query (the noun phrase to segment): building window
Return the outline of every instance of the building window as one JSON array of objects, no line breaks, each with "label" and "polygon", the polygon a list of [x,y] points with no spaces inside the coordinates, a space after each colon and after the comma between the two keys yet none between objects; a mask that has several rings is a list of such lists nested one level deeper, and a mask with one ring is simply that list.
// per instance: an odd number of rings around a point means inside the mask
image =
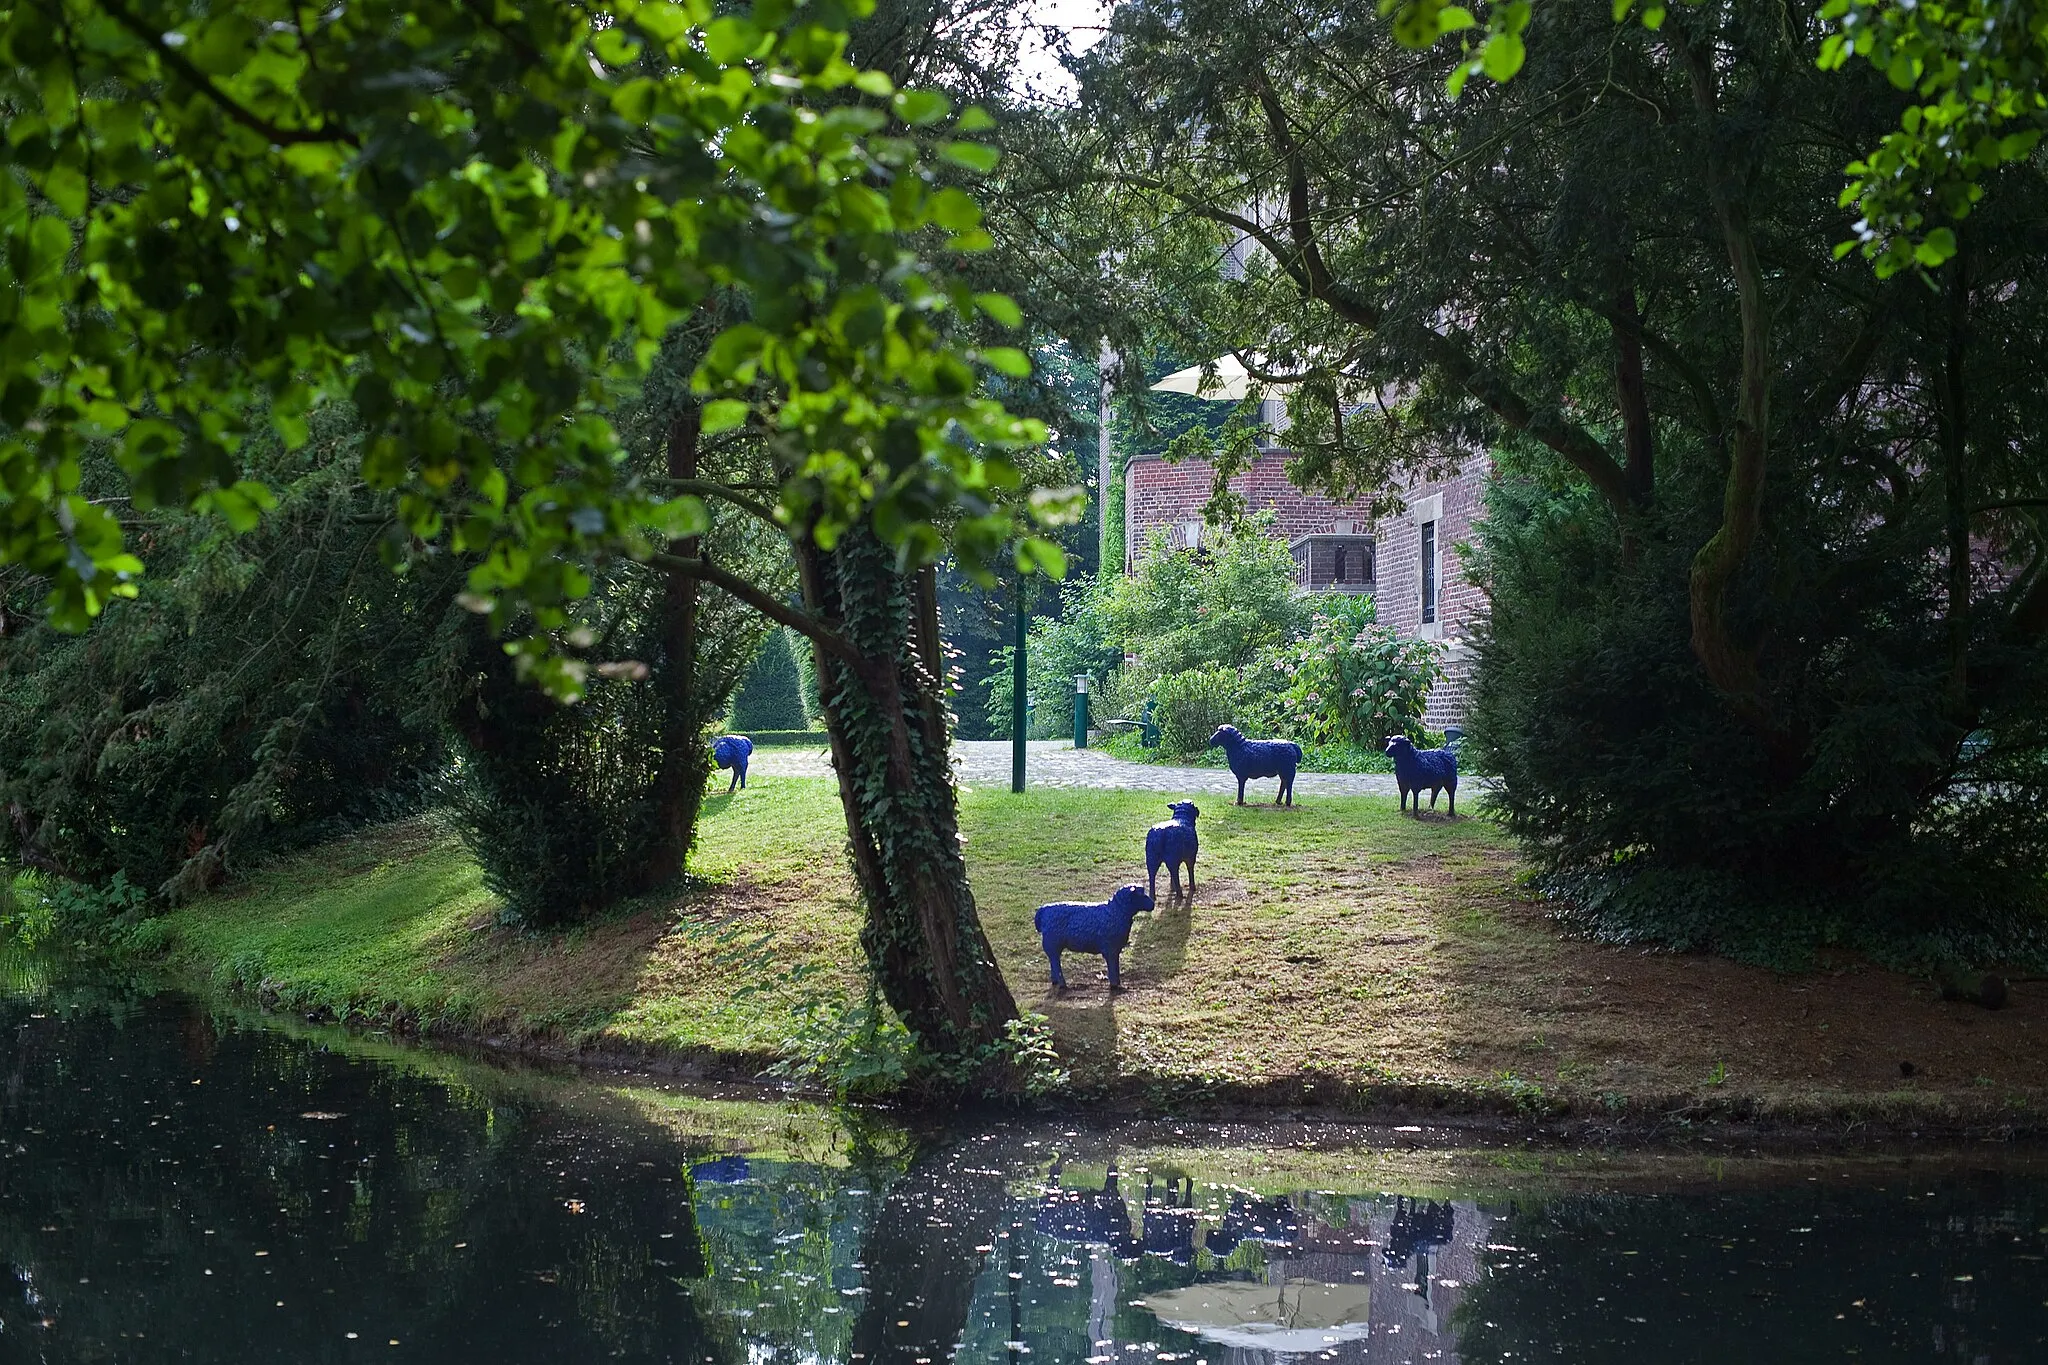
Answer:
[{"label": "building window", "polygon": [[1422,523],[1420,530],[1421,588],[1421,622],[1425,625],[1438,623],[1438,568],[1437,523],[1432,519]]},{"label": "building window", "polygon": [[1345,547],[1339,546],[1334,551],[1333,582],[1340,583],[1346,582],[1348,553]]}]

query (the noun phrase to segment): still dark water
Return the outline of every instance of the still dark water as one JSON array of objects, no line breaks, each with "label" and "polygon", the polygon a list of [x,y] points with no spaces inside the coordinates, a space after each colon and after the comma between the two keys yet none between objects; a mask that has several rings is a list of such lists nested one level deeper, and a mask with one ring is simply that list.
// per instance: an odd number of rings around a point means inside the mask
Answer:
[{"label": "still dark water", "polygon": [[1744,1167],[1673,1190],[1498,1192],[1476,1201],[1449,1189],[1346,1188],[1341,1155],[1290,1178],[1287,1155],[1200,1147],[1171,1161],[1099,1134],[1017,1123],[916,1143],[886,1136],[780,1139],[773,1108],[732,1106],[729,1137],[575,1099],[567,1085],[218,1021],[174,999],[45,996],[0,999],[0,1361],[11,1362],[767,1362],[1382,1362],[2048,1361],[2048,1178],[2007,1158],[1872,1160],[1850,1167]]}]

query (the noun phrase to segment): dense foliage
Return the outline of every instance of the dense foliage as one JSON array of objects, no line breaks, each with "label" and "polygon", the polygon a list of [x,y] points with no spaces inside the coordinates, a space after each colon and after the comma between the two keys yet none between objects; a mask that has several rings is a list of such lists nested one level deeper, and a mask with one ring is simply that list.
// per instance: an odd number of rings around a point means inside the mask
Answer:
[{"label": "dense foliage", "polygon": [[742,734],[757,731],[802,731],[809,725],[798,664],[788,631],[780,629],[767,632],[732,697],[729,728]]},{"label": "dense foliage", "polygon": [[[1297,476],[1334,494],[1370,494],[1488,447],[1502,476],[1477,568],[1493,598],[1493,633],[1480,641],[1474,755],[1502,773],[1499,808],[1591,929],[1790,958],[1823,941],[1853,941],[1908,958],[2041,952],[2048,811],[2039,798],[2048,714],[2048,590],[2042,390],[2026,362],[2048,317],[2035,226],[2047,201],[2039,152],[1998,161],[1948,260],[1882,278],[1838,247],[1854,226],[1836,204],[1842,169],[1900,124],[1900,96],[1863,63],[1823,72],[1824,6],[1674,5],[1654,28],[1616,23],[1606,0],[1550,0],[1527,9],[1511,80],[1446,90],[1443,62],[1418,60],[1387,22],[1351,6],[1203,1],[1125,6],[1086,62],[1075,158],[1117,189],[1126,246],[1150,326],[1192,354],[1238,353],[1288,398]],[[1203,264],[1234,247],[1247,261],[1238,279]],[[1244,452],[1218,439],[1219,478]]]},{"label": "dense foliage", "polygon": [[[1377,624],[1370,596],[1307,596],[1297,586],[1298,568],[1287,547],[1272,535],[1272,515],[1246,518],[1194,554],[1176,548],[1158,532],[1132,574],[1103,581],[1072,579],[1062,591],[1059,615],[1035,617],[1026,644],[1033,738],[1059,738],[1072,733],[1073,677],[1084,672],[1096,680],[1091,712],[1097,719],[1137,720],[1150,701],[1165,754],[1186,757],[1202,752],[1216,726],[1231,722],[1253,733],[1282,735],[1308,746],[1343,746],[1362,755],[1377,754],[1391,732],[1416,734],[1430,688],[1442,675],[1440,646],[1400,636]],[[1008,726],[1011,704],[1010,650],[985,682],[991,728]]]},{"label": "dense foliage", "polygon": [[120,883],[150,897],[175,900],[211,886],[252,855],[333,833],[349,822],[396,815],[425,801],[446,752],[437,716],[421,702],[421,663],[449,612],[457,571],[428,559],[395,576],[377,563],[389,513],[332,454],[353,444],[345,423],[326,422],[310,444],[290,457],[274,450],[262,463],[279,503],[258,531],[236,537],[211,518],[169,511],[134,515],[131,533],[150,553],[157,572],[135,598],[114,603],[98,629],[84,637],[64,635],[37,621],[39,582],[17,570],[0,574],[0,806],[0,863],[38,870],[55,896],[69,883],[89,897]]}]

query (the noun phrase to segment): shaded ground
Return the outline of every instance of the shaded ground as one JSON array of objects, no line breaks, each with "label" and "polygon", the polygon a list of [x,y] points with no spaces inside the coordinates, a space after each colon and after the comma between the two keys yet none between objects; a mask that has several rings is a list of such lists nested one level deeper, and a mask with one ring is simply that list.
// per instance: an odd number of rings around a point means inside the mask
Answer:
[{"label": "shaded ground", "polygon": [[[1109,995],[1098,960],[1069,958],[1070,993],[1052,995],[1029,916],[1045,900],[1101,897],[1121,881],[1140,880],[1143,829],[1165,815],[1163,794],[1096,790],[996,791],[974,788],[962,797],[968,856],[986,922],[1021,1005],[1047,1014],[1077,1086],[1162,1099],[1193,1094],[1286,1101],[1478,1098],[1539,1112],[1567,1102],[1577,1113],[1732,1112],[1771,1118],[2037,1117],[2048,1103],[2048,987],[2021,983],[2005,1012],[1940,1002],[1927,982],[1849,962],[1796,979],[1722,961],[1600,946],[1566,938],[1516,890],[1514,861],[1499,833],[1483,820],[1402,819],[1388,797],[1313,798],[1291,810],[1204,802],[1201,883],[1193,902],[1139,921],[1120,996]],[[858,989],[857,912],[843,867],[837,800],[828,781],[769,777],[738,797],[711,801],[695,867],[711,883],[694,895],[561,936],[528,936],[491,926],[493,902],[453,838],[425,823],[393,827],[275,867],[246,890],[180,911],[171,920],[182,965],[248,991],[265,981],[282,1005],[389,1016],[399,1009],[462,1030],[533,1036],[610,1049],[707,1054],[752,1068],[780,1050],[814,1046],[797,1015],[805,1001]]]}]

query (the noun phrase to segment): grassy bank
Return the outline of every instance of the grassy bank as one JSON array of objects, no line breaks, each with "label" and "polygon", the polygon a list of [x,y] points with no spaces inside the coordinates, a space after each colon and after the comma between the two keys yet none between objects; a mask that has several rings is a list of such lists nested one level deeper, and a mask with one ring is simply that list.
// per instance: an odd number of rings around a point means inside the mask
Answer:
[{"label": "grassy bank", "polygon": [[[1170,798],[1157,793],[975,790],[962,796],[969,864],[990,933],[1022,1006],[1046,1014],[1077,1091],[1164,1103],[1195,1098],[1355,1106],[1387,1102],[1605,1115],[1741,1116],[1780,1121],[1870,1118],[1901,1122],[2032,1120],[2048,1103],[2048,999],[2026,986],[2006,1012],[1940,1002],[1926,983],[1850,962],[1798,979],[1707,958],[1646,953],[1567,940],[1518,892],[1508,845],[1484,820],[1402,819],[1390,798],[1316,798],[1291,810],[1218,804],[1204,813],[1202,879],[1194,904],[1141,920],[1125,967],[1127,991],[1110,997],[1098,963],[1069,959],[1070,994],[1053,996],[1029,918],[1043,900],[1094,897],[1141,875],[1142,834]],[[453,837],[429,821],[388,827],[271,866],[244,887],[176,912],[165,925],[168,960],[180,976],[287,1008],[574,1048],[701,1058],[744,1072],[808,1042],[800,1012],[816,995],[858,992],[858,914],[842,859],[838,801],[826,780],[780,779],[708,803],[692,893],[565,934],[534,937],[495,927],[495,902]]]}]

